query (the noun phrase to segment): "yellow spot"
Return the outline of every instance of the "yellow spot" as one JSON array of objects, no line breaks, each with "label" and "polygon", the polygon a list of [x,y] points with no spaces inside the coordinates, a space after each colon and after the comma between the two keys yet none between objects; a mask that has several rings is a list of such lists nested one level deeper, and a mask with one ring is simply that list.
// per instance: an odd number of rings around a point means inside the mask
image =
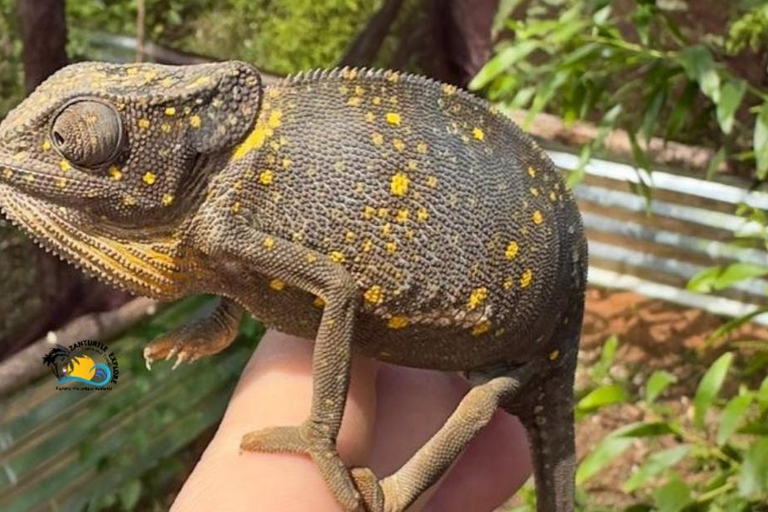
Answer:
[{"label": "yellow spot", "polygon": [[134,67],[131,67],[126,70],[127,74],[133,76],[138,74],[138,69]]},{"label": "yellow spot", "polygon": [[236,191],[240,192],[243,188],[243,184],[241,180],[237,180],[233,185],[233,187]]},{"label": "yellow spot", "polygon": [[429,187],[433,188],[437,186],[437,178],[434,176],[428,176],[426,182]]},{"label": "yellow spot", "polygon": [[285,169],[287,169],[291,167],[292,166],[292,162],[290,159],[286,158],[284,158],[281,163],[282,167]]},{"label": "yellow spot", "polygon": [[354,233],[351,231],[347,231],[345,234],[345,240],[349,243],[351,243],[355,241],[356,237],[355,233]]},{"label": "yellow spot", "polygon": [[454,95],[457,91],[457,87],[453,85],[445,84],[442,86],[442,90],[444,94],[450,96]]},{"label": "yellow spot", "polygon": [[333,166],[334,168],[337,172],[341,172],[345,169],[346,165],[345,162],[341,161],[336,161]]},{"label": "yellow spot", "polygon": [[320,297],[316,297],[313,302],[313,305],[318,308],[323,308],[325,305],[325,301]]},{"label": "yellow spot", "polygon": [[355,96],[348,98],[347,105],[352,106],[360,106],[361,102],[361,98],[356,96]]},{"label": "yellow spot", "polygon": [[520,284],[521,288],[525,288],[529,286],[530,285],[532,280],[533,274],[531,269],[526,269],[523,273],[520,280]]},{"label": "yellow spot", "polygon": [[417,212],[417,220],[421,222],[423,222],[427,221],[429,217],[429,213],[426,208],[422,207],[420,207]]},{"label": "yellow spot", "polygon": [[400,329],[405,327],[409,325],[408,319],[402,316],[394,316],[389,319],[387,324],[389,328],[396,329]]},{"label": "yellow spot", "polygon": [[306,255],[306,259],[308,263],[315,263],[317,260],[317,256],[313,253],[309,253]]},{"label": "yellow spot", "polygon": [[359,195],[364,193],[365,189],[365,183],[361,181],[355,183],[355,194]]},{"label": "yellow spot", "polygon": [[71,164],[66,160],[61,160],[59,164],[60,168],[63,172],[67,172],[68,171],[71,169]]},{"label": "yellow spot", "polygon": [[364,88],[358,85],[359,86],[355,86],[354,93],[359,96],[360,96],[364,95],[365,91]]},{"label": "yellow spot", "polygon": [[66,178],[62,177],[59,177],[56,182],[57,186],[62,189],[66,188],[67,182]]},{"label": "yellow spot", "polygon": [[363,218],[368,220],[372,219],[375,215],[376,211],[373,207],[369,206],[365,206],[363,212]]},{"label": "yellow spot", "polygon": [[283,290],[285,286],[284,282],[278,279],[274,279],[270,282],[269,286],[274,290],[279,291]]},{"label": "yellow spot", "polygon": [[374,96],[372,99],[372,103],[375,105],[380,105],[381,103],[381,98],[378,96]]},{"label": "yellow spot", "polygon": [[549,357],[550,361],[554,361],[559,358],[560,353],[559,350],[556,349],[551,352],[550,351]]},{"label": "yellow spot", "polygon": [[396,242],[387,242],[385,245],[386,252],[389,254],[393,254],[397,251],[397,246]]},{"label": "yellow spot", "polygon": [[[262,147],[267,139],[273,135],[273,128],[264,125],[266,124],[260,121],[244,141],[235,148],[232,159],[236,161],[243,158],[254,149],[258,149]],[[271,114],[274,115],[275,111]],[[272,118],[270,115],[270,121]]]},{"label": "yellow spot", "polygon": [[408,209],[400,209],[397,213],[397,214],[396,218],[398,223],[403,223],[407,222],[409,216],[409,212]]},{"label": "yellow spot", "polygon": [[24,176],[24,180],[29,183],[32,183],[34,180],[35,179],[33,175],[29,174],[28,174]]},{"label": "yellow spot", "polygon": [[3,170],[3,174],[4,178],[9,179],[10,179],[13,173],[13,172],[10,168],[6,168],[4,169]]},{"label": "yellow spot", "polygon": [[401,118],[400,114],[393,112],[388,112],[385,117],[387,122],[392,125],[399,126],[401,123]]},{"label": "yellow spot", "polygon": [[363,252],[369,252],[371,251],[373,247],[373,243],[372,241],[368,239],[363,242],[362,249]]},{"label": "yellow spot", "polygon": [[383,300],[383,291],[381,287],[377,285],[374,285],[368,288],[364,294],[364,298],[366,302],[376,305],[382,304]]},{"label": "yellow spot", "polygon": [[272,249],[275,245],[275,241],[274,239],[270,237],[266,237],[263,242],[263,246],[267,249]]},{"label": "yellow spot", "polygon": [[153,185],[157,180],[157,176],[153,173],[149,171],[143,175],[142,180],[148,185]]},{"label": "yellow spot", "polygon": [[129,195],[125,195],[123,199],[123,201],[124,205],[129,206],[135,206],[137,203],[137,201],[133,196]]},{"label": "yellow spot", "polygon": [[532,195],[537,196],[539,195],[539,192],[537,188],[535,187],[531,187],[529,190]]},{"label": "yellow spot", "polygon": [[399,74],[395,71],[388,71],[384,74],[389,82],[395,83],[397,82],[399,78]]},{"label": "yellow spot", "polygon": [[474,336],[479,336],[485,333],[489,330],[491,326],[491,321],[485,320],[473,327],[472,334]]},{"label": "yellow spot", "polygon": [[189,122],[190,126],[194,128],[200,128],[202,123],[201,119],[198,115],[194,115],[190,117]]},{"label": "yellow spot", "polygon": [[484,140],[485,135],[482,129],[476,126],[473,130],[473,135],[475,139],[482,141]]},{"label": "yellow spot", "polygon": [[342,252],[338,251],[332,251],[329,255],[330,260],[335,263],[341,263],[345,262],[346,258],[344,254]]},{"label": "yellow spot", "polygon": [[171,130],[171,125],[168,123],[162,123],[161,128],[161,130],[165,133],[169,133]]},{"label": "yellow spot", "polygon": [[512,289],[514,285],[514,280],[510,277],[509,277],[504,280],[503,285],[502,285],[504,290],[508,290],[507,291]]},{"label": "yellow spot", "polygon": [[173,203],[175,198],[173,195],[169,194],[164,194],[161,201],[164,206],[169,206]]},{"label": "yellow spot", "polygon": [[527,172],[531,178],[535,177],[536,173],[536,170],[531,166],[530,165]]},{"label": "yellow spot", "polygon": [[419,142],[417,145],[417,152],[421,154],[426,154],[428,150],[428,145],[424,142]]},{"label": "yellow spot", "polygon": [[467,306],[469,310],[474,310],[485,302],[488,294],[487,288],[483,287],[479,287],[472,291],[468,300]]},{"label": "yellow spot", "polygon": [[382,234],[387,236],[391,234],[392,230],[392,227],[390,223],[385,223],[381,228]]},{"label": "yellow spot", "polygon": [[232,213],[237,214],[241,211],[241,203],[238,201],[234,202],[231,209],[232,211]]},{"label": "yellow spot", "polygon": [[259,178],[259,182],[264,185],[269,185],[273,183],[273,172],[270,170],[265,170],[260,173]]},{"label": "yellow spot", "polygon": [[405,148],[405,144],[403,140],[399,138],[395,138],[394,140],[393,138],[393,146],[394,146],[396,150],[402,152]]},{"label": "yellow spot", "polygon": [[554,191],[551,191],[549,195],[549,199],[554,202],[558,201],[557,200],[557,197]]},{"label": "yellow spot", "polygon": [[371,137],[373,144],[377,146],[381,146],[383,144],[384,140],[383,135],[377,132],[374,132]]},{"label": "yellow spot", "polygon": [[386,218],[389,214],[389,210],[386,208],[379,208],[378,211],[378,216],[383,219],[384,218]]},{"label": "yellow spot", "polygon": [[511,241],[507,246],[505,253],[505,255],[508,260],[512,260],[518,254],[519,248],[519,247],[516,241]]},{"label": "yellow spot", "polygon": [[407,164],[408,169],[411,170],[417,170],[418,164],[415,160],[409,160]]},{"label": "yellow spot", "polygon": [[532,218],[533,222],[537,225],[540,225],[543,221],[543,217],[540,211],[536,210],[533,214]]},{"label": "yellow spot", "polygon": [[167,107],[164,111],[165,115],[168,116],[175,116],[176,114],[176,109],[173,107]]},{"label": "yellow spot", "polygon": [[406,194],[408,190],[409,182],[409,177],[404,173],[400,172],[393,175],[391,181],[391,193],[396,196],[402,196]]},{"label": "yellow spot", "polygon": [[273,129],[277,128],[281,125],[282,115],[282,111],[276,110],[271,112],[269,117],[267,121],[267,127]]},{"label": "yellow spot", "polygon": [[51,144],[49,140],[47,139],[43,142],[42,147],[42,151],[47,151],[51,149]]},{"label": "yellow spot", "polygon": [[366,112],[366,113],[364,117],[366,121],[370,123],[374,121],[376,117],[374,113],[370,111]]},{"label": "yellow spot", "polygon": [[269,88],[267,92],[267,96],[272,99],[279,97],[281,93],[280,89],[274,88]]},{"label": "yellow spot", "polygon": [[140,129],[145,129],[149,128],[151,124],[149,120],[145,118],[141,118],[138,122],[138,125]]}]

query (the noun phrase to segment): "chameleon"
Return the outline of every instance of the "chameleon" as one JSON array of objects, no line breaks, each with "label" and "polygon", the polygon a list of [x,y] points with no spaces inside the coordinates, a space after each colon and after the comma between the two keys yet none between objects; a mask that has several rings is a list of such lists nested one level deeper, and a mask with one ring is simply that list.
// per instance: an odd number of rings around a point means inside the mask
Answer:
[{"label": "chameleon", "polygon": [[[568,512],[574,507],[574,447],[573,382],[583,314],[588,250],[579,213],[571,194],[542,148],[494,106],[457,87],[403,72],[352,68],[309,71],[266,85],[254,66],[231,61],[178,67],[153,64],[75,63],[55,73],[0,123],[0,206],[7,216],[42,245],[89,274],[138,295],[173,301],[194,294],[213,294],[221,299],[212,314],[151,341],[143,351],[147,362],[175,358],[177,364],[216,354],[234,341],[242,315],[248,313],[274,329],[313,340],[313,398],[308,418],[300,425],[277,426],[245,434],[239,447],[246,457],[255,452],[280,452],[309,455],[343,511],[401,512],[438,479],[498,408],[518,416],[527,431],[532,454],[539,512]],[[343,417],[353,353],[404,366],[463,373],[472,386],[445,424],[397,472],[380,478],[366,467],[348,468],[340,458],[335,444]]]}]

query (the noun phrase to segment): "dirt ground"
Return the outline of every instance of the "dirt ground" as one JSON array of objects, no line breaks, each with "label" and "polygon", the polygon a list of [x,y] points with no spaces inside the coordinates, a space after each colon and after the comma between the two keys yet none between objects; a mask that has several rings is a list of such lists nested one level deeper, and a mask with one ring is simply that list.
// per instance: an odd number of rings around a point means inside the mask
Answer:
[{"label": "dirt ground", "polygon": [[[628,379],[630,388],[644,386],[648,376],[657,369],[663,369],[677,376],[679,381],[662,396],[664,402],[680,410],[680,414],[690,414],[690,400],[703,373],[711,362],[725,350],[724,346],[707,348],[705,341],[708,335],[724,323],[724,319],[696,309],[684,307],[645,297],[631,292],[591,288],[587,291],[587,306],[580,358],[582,369],[577,378],[577,389],[585,383],[586,377],[584,369],[599,358],[603,342],[614,333],[619,337],[620,342],[613,371],[615,376]],[[633,467],[643,461],[649,452],[639,443],[587,484],[591,503],[619,508],[634,502],[621,491],[621,485],[631,472]],[[620,426],[643,419],[643,410],[631,404],[606,408],[577,424],[577,447],[579,459],[607,434]],[[733,334],[730,340],[768,340],[768,329],[748,324]]]}]

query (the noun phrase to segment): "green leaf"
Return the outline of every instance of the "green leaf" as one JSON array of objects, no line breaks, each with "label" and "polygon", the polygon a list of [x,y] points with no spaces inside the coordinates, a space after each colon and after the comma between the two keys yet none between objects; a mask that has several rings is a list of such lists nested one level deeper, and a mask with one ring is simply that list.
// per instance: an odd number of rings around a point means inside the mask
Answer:
[{"label": "green leaf", "polygon": [[709,163],[707,167],[706,174],[706,179],[711,180],[726,160],[727,156],[727,150],[723,146],[715,155]]},{"label": "green leaf", "polygon": [[685,124],[686,120],[692,115],[694,103],[697,96],[698,88],[695,83],[689,82],[686,87],[677,100],[667,123],[667,127],[664,138],[669,139],[677,135],[678,133]]},{"label": "green leaf", "polygon": [[530,40],[522,40],[513,44],[513,45],[503,49],[496,55],[486,63],[477,75],[473,79],[468,86],[470,90],[476,90],[481,89],[502,73],[519,61],[525,58],[538,48],[538,42]]},{"label": "green leaf", "polygon": [[734,117],[738,109],[741,104],[747,88],[747,84],[744,80],[738,79],[729,79],[723,86],[721,90],[721,97],[720,101],[717,105],[717,118],[721,128],[725,134],[730,134],[732,130],[734,122]]},{"label": "green leaf", "polygon": [[683,68],[690,79],[697,82],[703,93],[708,97],[718,106],[720,102],[720,78],[716,69],[715,63],[709,50],[704,45],[695,45],[683,49],[679,54]]},{"label": "green leaf", "polygon": [[646,385],[646,403],[650,404],[654,402],[659,395],[670,385],[676,382],[677,378],[670,373],[663,370],[656,370],[649,378]]},{"label": "green leaf", "polygon": [[761,409],[764,410],[768,409],[768,376],[762,382],[756,395],[756,399]]},{"label": "green leaf", "polygon": [[729,401],[723,410],[718,428],[717,437],[717,442],[719,446],[723,446],[738,428],[744,418],[749,407],[752,402],[753,396],[750,392],[733,398]]},{"label": "green leaf", "polygon": [[612,384],[599,387],[588,394],[577,403],[577,410],[582,413],[587,413],[608,405],[626,402],[629,396],[624,388],[616,384]]},{"label": "green leaf", "polygon": [[753,139],[753,144],[757,169],[757,177],[764,180],[768,172],[768,101],[765,101],[756,117]]},{"label": "green leaf", "polygon": [[768,438],[764,437],[756,440],[749,449],[746,454],[740,470],[738,485],[739,492],[742,496],[755,499],[764,496],[768,491]]},{"label": "green leaf", "polygon": [[688,505],[692,503],[691,492],[687,484],[680,480],[676,475],[669,482],[654,493],[654,498],[659,512],[678,512],[682,510]]},{"label": "green leaf", "polygon": [[736,263],[723,267],[711,267],[693,276],[689,281],[686,288],[691,291],[703,293],[708,293],[712,291],[724,289],[742,281],[768,275],[768,267],[745,263]]},{"label": "green leaf", "polygon": [[141,480],[135,479],[125,484],[119,491],[118,493],[122,509],[126,511],[132,511],[136,506],[141,496],[142,488]]},{"label": "green leaf", "polygon": [[694,424],[699,428],[703,428],[705,414],[710,407],[720,391],[733,359],[733,353],[727,352],[718,358],[710,367],[706,372],[699,384],[693,401],[694,411]]},{"label": "green leaf", "polygon": [[690,446],[684,445],[678,446],[651,454],[646,460],[631,476],[624,484],[624,491],[631,492],[643,486],[652,478],[668,468],[672,467],[684,458],[690,450]]},{"label": "green leaf", "polygon": [[576,474],[576,485],[580,486],[598,473],[604,467],[619,456],[634,443],[633,438],[619,437],[613,437],[609,435],[598,443],[594,450],[587,455],[579,465]]}]

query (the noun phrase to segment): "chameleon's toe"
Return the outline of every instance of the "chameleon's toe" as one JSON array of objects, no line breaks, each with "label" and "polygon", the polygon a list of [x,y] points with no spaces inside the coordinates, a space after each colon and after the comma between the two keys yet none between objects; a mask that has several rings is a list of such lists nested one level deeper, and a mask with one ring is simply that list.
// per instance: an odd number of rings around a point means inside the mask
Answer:
[{"label": "chameleon's toe", "polygon": [[352,478],[360,494],[365,507],[366,512],[384,512],[384,496],[376,476],[369,468],[361,467],[351,469]]},{"label": "chameleon's toe", "polygon": [[310,446],[306,439],[302,436],[299,427],[269,427],[260,430],[248,433],[244,435],[241,441],[240,448],[241,452],[297,453],[310,453]]}]

